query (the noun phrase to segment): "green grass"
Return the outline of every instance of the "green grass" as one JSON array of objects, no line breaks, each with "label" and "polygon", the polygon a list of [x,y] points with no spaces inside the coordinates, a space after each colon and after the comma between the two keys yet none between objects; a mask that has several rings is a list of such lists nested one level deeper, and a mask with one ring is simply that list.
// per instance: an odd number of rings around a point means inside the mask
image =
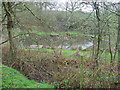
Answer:
[{"label": "green grass", "polygon": [[[80,56],[76,56],[72,54],[77,50],[69,49],[62,49],[62,55],[66,58],[71,59],[69,58],[73,59],[77,59],[81,57]],[[32,50],[34,52],[40,52],[44,53],[44,51],[46,51],[45,54],[50,55],[55,51],[53,51],[54,49],[41,48],[37,49],[39,48],[31,48],[25,47],[21,47],[21,49],[28,50]],[[90,53],[92,51],[85,50],[87,51],[82,50],[81,49],[80,54],[86,55]],[[60,50],[60,49],[59,48],[59,50]]]},{"label": "green grass", "polygon": [[[67,49],[62,49],[62,55],[66,57],[67,58],[79,58],[81,57],[74,56],[73,53],[77,50]],[[27,47],[23,47],[20,49],[24,49],[29,50],[30,49],[34,51],[38,51],[38,53],[40,49],[41,53],[43,51],[47,51],[47,54],[53,53],[53,49],[39,48],[41,49],[35,48],[32,49]],[[102,55],[102,58],[103,56],[106,61],[107,59],[107,63],[109,59],[110,61],[110,55],[107,51],[107,53],[100,54]],[[89,50],[81,50],[80,53],[84,55],[88,55],[89,54],[93,52]],[[118,57],[114,58],[117,59],[117,58]]]},{"label": "green grass", "polygon": [[50,32],[42,32],[34,30],[30,31],[30,33],[33,33],[39,35],[43,35],[50,34]]},{"label": "green grass", "polygon": [[66,32],[62,31],[64,32],[44,32],[33,30],[29,32],[32,33],[39,35],[45,35],[53,33],[62,34],[70,33],[68,34],[72,35],[78,35],[80,33],[78,32],[72,31]]},{"label": "green grass", "polygon": [[[62,49],[62,55],[66,58],[68,58],[77,59],[81,57],[77,56],[73,55],[73,53],[77,50],[69,49]],[[22,49],[26,49],[27,50],[32,49],[30,50],[41,52],[48,51],[44,54],[50,55],[49,54],[53,53],[53,49],[41,48],[40,49],[36,48],[31,49],[32,48],[25,47],[20,48]],[[102,56],[102,60],[106,62],[106,63],[110,62],[111,58],[109,57],[111,57],[109,52],[105,52],[99,55]],[[89,54],[93,52],[89,50],[80,50],[80,54],[82,54],[86,56],[87,56],[91,55]],[[117,60],[117,56],[118,56],[117,54],[115,60]]]},{"label": "green grass", "polygon": [[1,68],[2,66],[2,88],[54,88],[54,86],[44,82],[38,83],[33,80],[29,80],[19,72],[16,70],[11,68],[4,65],[0,65]]},{"label": "green grass", "polygon": [[[77,35],[81,33],[77,31],[63,31],[59,32],[61,31],[53,32],[46,32],[34,30],[31,31],[29,31],[29,33],[33,33],[39,35],[45,35],[53,33],[62,34],[70,33],[68,34],[72,35]],[[16,36],[17,35],[23,33],[28,33],[28,31],[27,30],[21,31],[19,30],[21,29],[14,29],[13,32]]]}]

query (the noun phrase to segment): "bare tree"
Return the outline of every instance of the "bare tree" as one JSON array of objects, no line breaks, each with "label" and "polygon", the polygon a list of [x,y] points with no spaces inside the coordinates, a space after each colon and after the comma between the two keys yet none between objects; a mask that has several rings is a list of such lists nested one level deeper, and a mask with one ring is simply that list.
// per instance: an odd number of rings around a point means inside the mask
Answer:
[{"label": "bare tree", "polygon": [[101,39],[101,34],[100,21],[100,16],[99,3],[97,5],[97,2],[93,3],[94,4],[95,12],[97,21],[97,25],[98,29],[97,27],[98,33],[97,43],[97,47],[96,58],[95,56],[97,67],[98,65],[98,59],[100,51],[100,47]]},{"label": "bare tree", "polygon": [[15,58],[15,48],[12,36],[13,23],[13,19],[12,14],[13,13],[12,8],[13,3],[11,2],[2,2],[2,4],[4,8],[5,14],[6,12],[7,22],[7,28],[9,41],[10,47],[10,60],[14,60]]},{"label": "bare tree", "polygon": [[[120,68],[120,1],[118,4],[118,15],[119,13],[118,18],[118,30],[117,41],[117,45],[118,57],[118,77],[117,77],[119,81],[120,76],[120,70],[119,72]],[[119,82],[118,83],[118,87],[120,87],[119,84]]]},{"label": "bare tree", "polygon": [[[117,50],[118,48],[118,60],[120,60],[120,15],[118,17],[118,33],[117,38],[118,46]],[[118,13],[120,14],[120,1],[118,4]]]}]

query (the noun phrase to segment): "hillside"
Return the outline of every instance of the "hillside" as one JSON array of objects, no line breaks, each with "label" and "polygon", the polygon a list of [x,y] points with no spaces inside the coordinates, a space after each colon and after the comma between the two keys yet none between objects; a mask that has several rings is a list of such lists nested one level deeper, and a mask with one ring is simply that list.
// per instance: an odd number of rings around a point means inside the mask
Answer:
[{"label": "hillside", "polygon": [[2,72],[3,70],[2,75],[2,87],[5,88],[53,88],[55,87],[49,84],[44,82],[38,83],[33,80],[29,80],[19,72],[16,70],[6,66],[2,65],[0,65],[1,68],[2,66]]}]

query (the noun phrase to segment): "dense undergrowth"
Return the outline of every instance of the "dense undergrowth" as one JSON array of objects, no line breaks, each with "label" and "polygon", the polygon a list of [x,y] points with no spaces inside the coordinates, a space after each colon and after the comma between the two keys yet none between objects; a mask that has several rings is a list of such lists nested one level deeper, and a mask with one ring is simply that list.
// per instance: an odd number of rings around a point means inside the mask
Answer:
[{"label": "dense undergrowth", "polygon": [[33,80],[28,80],[26,77],[16,70],[11,68],[4,65],[0,65],[0,69],[2,66],[2,88],[53,88],[55,87],[49,84],[44,82],[38,83]]},{"label": "dense undergrowth", "polygon": [[116,87],[114,83],[118,82],[117,81],[117,72],[118,74],[117,65],[117,61],[116,59],[112,67],[111,68],[108,62],[101,62],[103,61],[102,59],[100,63],[99,61],[99,65],[97,68],[94,64],[94,61],[88,60],[90,59],[84,58],[83,60],[79,58],[69,58],[69,55],[67,58],[63,55],[57,55],[57,52],[54,52],[50,50],[48,51],[45,49],[33,50],[35,49],[18,49],[16,55],[17,55],[16,60],[12,61],[9,60],[9,56],[8,52],[9,48],[5,47],[3,49],[4,52],[2,53],[3,55],[3,64],[18,70],[19,71],[24,75],[28,77],[29,79],[37,81],[37,82],[44,81],[51,83],[57,88],[63,88],[67,87],[78,88],[84,87],[85,88],[114,88]]}]

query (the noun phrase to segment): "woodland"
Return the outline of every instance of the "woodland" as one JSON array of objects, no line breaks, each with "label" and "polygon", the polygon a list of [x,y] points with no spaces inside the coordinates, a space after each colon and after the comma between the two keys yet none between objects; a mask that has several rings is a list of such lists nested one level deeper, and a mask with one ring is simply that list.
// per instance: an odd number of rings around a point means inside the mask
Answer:
[{"label": "woodland", "polygon": [[9,2],[5,1],[0,3],[0,20],[1,24],[0,37],[1,35],[0,44],[1,49],[0,54],[0,61],[1,59],[0,68],[0,72],[3,77],[0,77],[2,81],[1,84],[2,88],[120,88],[120,72],[119,74],[120,66],[120,6],[120,2],[104,2],[90,1],[90,2],[82,0],[69,0],[63,3],[54,0],[45,2],[46,1],[34,0],[33,1],[19,2],[21,1]]}]

